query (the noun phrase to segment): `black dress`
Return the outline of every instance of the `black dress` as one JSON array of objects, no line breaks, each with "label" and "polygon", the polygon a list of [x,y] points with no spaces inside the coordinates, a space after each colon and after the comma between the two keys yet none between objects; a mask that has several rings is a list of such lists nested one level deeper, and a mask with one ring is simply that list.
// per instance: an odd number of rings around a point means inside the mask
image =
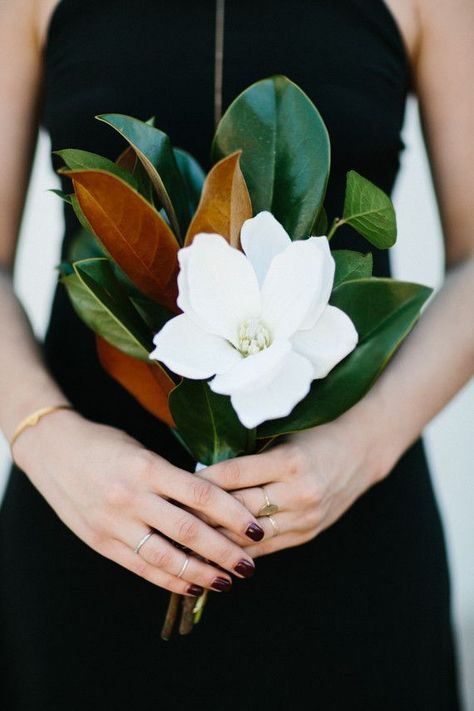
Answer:
[{"label": "black dress", "polygon": [[[190,637],[161,642],[159,632],[169,594],[95,553],[66,528],[21,472],[13,466],[1,514],[1,602],[5,711],[53,711],[208,708],[245,710],[318,708],[322,711],[446,711],[458,708],[445,543],[421,440],[408,451],[387,479],[370,490],[333,526],[308,544],[257,560],[257,575],[250,581],[236,581],[230,594],[213,595],[203,620]],[[51,135],[53,150],[69,147],[87,149],[115,158],[124,146],[118,134],[92,117],[103,112],[120,112],[147,119],[153,114],[175,144],[189,150],[208,169],[213,120],[215,2],[211,0],[62,0],[52,16],[46,49],[42,122]],[[248,84],[276,73],[284,73],[300,85],[317,105],[329,129],[334,153],[327,207],[330,215],[340,215],[345,174],[352,167],[390,192],[399,166],[400,130],[411,76],[399,28],[382,0],[226,0],[223,93],[223,108]],[[97,361],[92,334],[75,316],[63,286],[56,293],[44,349],[48,366],[66,394],[84,416],[122,428],[160,454],[191,470],[193,465],[168,432],[104,373]],[[366,248],[355,234],[341,232],[334,240],[336,247]],[[77,223],[69,207],[65,209],[64,253]],[[389,274],[387,252],[375,254],[375,274]]]}]

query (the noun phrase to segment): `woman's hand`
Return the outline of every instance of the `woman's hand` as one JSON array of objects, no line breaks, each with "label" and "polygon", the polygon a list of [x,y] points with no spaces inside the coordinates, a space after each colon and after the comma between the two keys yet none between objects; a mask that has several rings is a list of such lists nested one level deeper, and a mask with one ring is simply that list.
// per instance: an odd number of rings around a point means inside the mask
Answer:
[{"label": "woman's hand", "polygon": [[270,502],[278,507],[278,512],[270,516],[260,516],[258,521],[265,531],[264,539],[259,543],[248,546],[241,536],[228,529],[222,530],[230,539],[243,546],[249,555],[256,557],[307,542],[334,523],[353,503],[358,497],[387,473],[390,467],[378,458],[375,437],[375,428],[351,411],[334,422],[289,436],[286,441],[265,452],[223,462],[200,471],[198,475],[228,491],[256,516],[266,503],[265,492]]},{"label": "woman's hand", "polygon": [[[66,525],[86,543],[96,551],[156,585],[181,594],[200,595],[204,587],[221,591],[231,589],[231,578],[224,570],[247,578],[254,572],[252,558],[238,545],[182,507],[191,507],[244,541],[259,540],[264,534],[255,519],[241,502],[218,487],[172,465],[120,430],[86,420],[75,411],[55,411],[21,434],[14,446],[15,460]],[[157,531],[143,545],[137,555],[133,549],[151,529]],[[187,554],[172,543],[177,543],[189,550],[189,564],[179,578]],[[192,555],[190,551],[214,563],[209,564]]]}]

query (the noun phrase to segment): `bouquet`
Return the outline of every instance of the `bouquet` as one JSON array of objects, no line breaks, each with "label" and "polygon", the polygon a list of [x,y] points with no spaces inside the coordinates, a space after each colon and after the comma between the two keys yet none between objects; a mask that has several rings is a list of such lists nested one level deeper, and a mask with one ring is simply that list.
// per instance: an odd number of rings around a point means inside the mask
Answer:
[{"label": "bouquet", "polygon": [[[416,322],[431,290],[425,286],[372,276],[372,254],[330,249],[330,240],[341,225],[349,225],[376,248],[387,249],[396,241],[396,218],[388,195],[355,171],[348,172],[342,215],[329,222],[323,205],[330,172],[330,140],[319,111],[300,88],[284,76],[272,76],[250,86],[232,102],[217,127],[211,150],[213,166],[207,175],[188,152],[172,146],[168,136],[148,121],[116,113],[96,116],[122,135],[128,145],[115,161],[77,148],[57,151],[65,165],[58,171],[72,179],[73,193],[56,192],[71,205],[81,225],[66,261],[59,265],[60,277],[79,316],[96,334],[98,356],[105,370],[135,397],[145,409],[167,424],[200,467],[262,450],[286,434],[323,424],[341,415],[365,395]],[[202,613],[206,593],[197,600],[172,594],[162,636],[168,638],[182,603],[180,632],[189,632]]]}]

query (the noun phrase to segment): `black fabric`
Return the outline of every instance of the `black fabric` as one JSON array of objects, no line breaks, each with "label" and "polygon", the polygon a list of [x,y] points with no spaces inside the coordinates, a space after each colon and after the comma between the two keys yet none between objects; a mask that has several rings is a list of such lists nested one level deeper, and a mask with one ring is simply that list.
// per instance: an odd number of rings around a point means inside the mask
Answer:
[{"label": "black fabric", "polygon": [[[233,593],[212,596],[203,621],[190,636],[163,643],[158,635],[169,595],[93,552],[65,527],[20,470],[13,466],[0,518],[1,602],[5,709],[23,711],[196,708],[261,709],[295,709],[315,707],[325,711],[419,711],[449,711],[458,708],[451,625],[449,581],[443,532],[421,441],[404,455],[389,477],[366,493],[336,524],[308,544],[260,559],[254,579],[235,583]],[[63,0],[53,13],[46,46],[42,122],[51,135],[53,150],[68,147],[87,149],[115,158],[124,146],[115,132],[92,117],[103,112],[127,113],[147,120],[153,114],[175,144],[190,151],[208,168],[213,119],[215,4],[209,0]],[[399,28],[382,0],[226,0],[223,94],[224,108],[246,85],[271,74],[284,73],[297,82],[317,105],[329,129],[334,151],[327,205],[329,215],[341,214],[345,173],[352,167],[390,192],[399,166],[400,130],[411,77]],[[91,332],[76,318],[62,286],[56,293],[44,348],[49,369],[83,415],[125,429],[152,449],[189,470],[194,465],[171,435],[103,372],[98,364]],[[334,237],[334,246],[366,249],[366,244],[349,230]],[[66,207],[63,254],[77,225],[71,210]],[[387,252],[375,252],[376,274],[389,274]]]}]

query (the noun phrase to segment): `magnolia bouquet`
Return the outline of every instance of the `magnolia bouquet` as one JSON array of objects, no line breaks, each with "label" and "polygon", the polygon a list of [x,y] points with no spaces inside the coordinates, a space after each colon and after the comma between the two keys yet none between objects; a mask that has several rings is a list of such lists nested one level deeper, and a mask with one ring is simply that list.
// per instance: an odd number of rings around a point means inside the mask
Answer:
[{"label": "magnolia bouquet", "polygon": [[[414,325],[431,290],[425,286],[372,276],[372,254],[330,249],[330,240],[340,225],[349,225],[378,249],[391,247],[396,240],[396,222],[392,203],[386,194],[355,171],[348,172],[342,215],[328,224],[324,202],[330,167],[330,140],[322,118],[305,93],[285,76],[274,76],[253,84],[235,99],[218,124],[212,146],[213,166],[207,176],[189,153],[172,146],[168,137],[153,124],[120,113],[96,116],[121,134],[128,145],[115,162],[87,151],[68,149],[57,151],[65,164],[58,172],[73,179],[73,194],[54,191],[71,204],[82,226],[59,273],[77,313],[96,334],[98,355],[105,370],[155,416],[166,423],[200,466],[262,450],[283,435],[327,422],[347,411],[367,392]],[[184,596],[180,632],[187,632],[200,617],[206,594],[197,601]],[[181,599],[172,594],[163,635],[169,636]]]}]

